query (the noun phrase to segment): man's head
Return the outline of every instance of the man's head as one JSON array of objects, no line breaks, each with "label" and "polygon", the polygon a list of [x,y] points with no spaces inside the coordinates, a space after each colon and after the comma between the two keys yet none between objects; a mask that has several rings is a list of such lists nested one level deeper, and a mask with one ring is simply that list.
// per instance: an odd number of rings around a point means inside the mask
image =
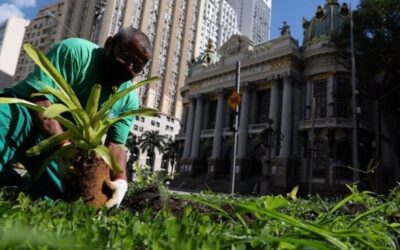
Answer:
[{"label": "man's head", "polygon": [[105,51],[105,57],[103,65],[102,74],[103,83],[108,86],[118,86],[122,83],[131,79],[142,72],[145,67],[152,57],[152,49],[148,37],[141,31],[132,27],[125,27],[120,29],[118,33],[113,37],[111,36],[107,39],[104,47]]}]

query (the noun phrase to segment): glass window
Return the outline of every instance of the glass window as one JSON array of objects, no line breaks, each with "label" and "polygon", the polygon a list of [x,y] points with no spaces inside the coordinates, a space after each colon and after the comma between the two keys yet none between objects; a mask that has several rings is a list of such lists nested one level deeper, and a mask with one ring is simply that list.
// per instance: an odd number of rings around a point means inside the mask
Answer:
[{"label": "glass window", "polygon": [[268,90],[264,90],[258,91],[257,96],[257,106],[251,108],[256,108],[256,115],[257,113],[256,123],[263,123],[267,122],[269,116],[270,96],[271,92],[268,88]]},{"label": "glass window", "polygon": [[327,81],[325,80],[317,80],[319,81],[314,81],[314,91],[313,96],[315,99],[315,118],[322,118],[326,117],[327,113]]}]

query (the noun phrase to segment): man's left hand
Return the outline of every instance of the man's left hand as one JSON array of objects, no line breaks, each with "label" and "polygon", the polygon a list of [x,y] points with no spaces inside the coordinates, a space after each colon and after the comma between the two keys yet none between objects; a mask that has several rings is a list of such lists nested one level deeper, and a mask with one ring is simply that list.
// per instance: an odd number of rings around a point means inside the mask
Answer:
[{"label": "man's left hand", "polygon": [[122,179],[118,179],[116,180],[107,182],[107,186],[111,189],[112,193],[112,197],[106,202],[106,206],[109,208],[116,206],[118,208],[124,197],[128,187],[128,184],[126,180]]}]

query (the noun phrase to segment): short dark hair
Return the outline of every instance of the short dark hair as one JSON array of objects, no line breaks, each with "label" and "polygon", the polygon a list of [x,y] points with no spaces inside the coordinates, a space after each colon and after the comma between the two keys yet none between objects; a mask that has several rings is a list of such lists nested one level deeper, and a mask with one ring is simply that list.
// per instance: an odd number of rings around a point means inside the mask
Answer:
[{"label": "short dark hair", "polygon": [[151,51],[152,49],[152,47],[149,39],[147,35],[140,30],[135,28],[131,26],[127,27],[124,27],[120,28],[118,32],[113,38],[113,42],[117,43],[118,44],[126,44],[131,41],[134,37],[138,36],[142,38],[145,42],[145,44],[144,44],[146,49]]}]

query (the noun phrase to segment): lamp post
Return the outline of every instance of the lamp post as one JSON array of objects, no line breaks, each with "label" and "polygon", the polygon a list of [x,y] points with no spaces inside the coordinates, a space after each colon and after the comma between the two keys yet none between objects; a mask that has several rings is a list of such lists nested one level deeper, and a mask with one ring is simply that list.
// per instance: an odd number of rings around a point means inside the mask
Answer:
[{"label": "lamp post", "polygon": [[49,17],[53,18],[56,21],[61,25],[69,32],[74,36],[72,37],[78,37],[78,35],[77,35],[70,29],[61,21],[52,13],[50,11],[46,11],[46,16]]}]

